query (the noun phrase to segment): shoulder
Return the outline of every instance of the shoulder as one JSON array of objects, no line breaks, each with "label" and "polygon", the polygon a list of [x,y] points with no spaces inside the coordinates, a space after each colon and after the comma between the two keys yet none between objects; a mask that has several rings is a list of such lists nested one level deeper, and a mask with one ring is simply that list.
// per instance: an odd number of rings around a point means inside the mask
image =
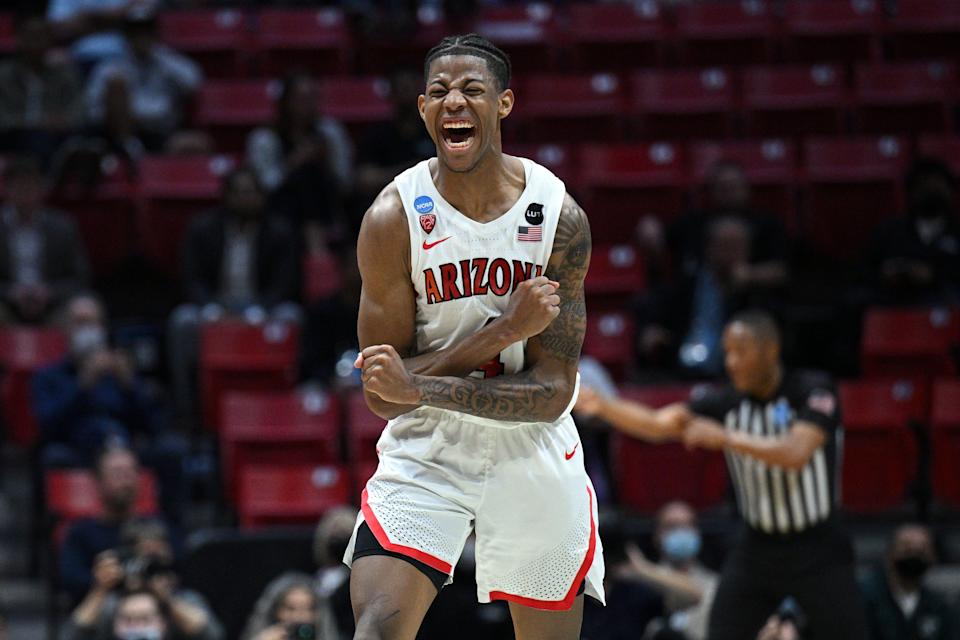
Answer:
[{"label": "shoulder", "polygon": [[395,181],[385,187],[379,194],[365,213],[361,227],[360,238],[361,243],[367,242],[372,243],[380,248],[384,248],[408,241],[408,235],[406,215],[398,188]]},{"label": "shoulder", "polygon": [[557,226],[555,245],[558,247],[562,245],[567,246],[575,240],[585,241],[589,250],[590,236],[590,228],[587,216],[583,209],[569,193],[565,193],[562,204]]}]

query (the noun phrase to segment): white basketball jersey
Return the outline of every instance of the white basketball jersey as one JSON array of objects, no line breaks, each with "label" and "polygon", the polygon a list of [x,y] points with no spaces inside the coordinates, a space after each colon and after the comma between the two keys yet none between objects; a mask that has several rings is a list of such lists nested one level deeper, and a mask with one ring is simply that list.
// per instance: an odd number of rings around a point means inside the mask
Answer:
[{"label": "white basketball jersey", "polygon": [[[545,168],[521,157],[527,183],[520,197],[505,215],[487,223],[477,222],[462,214],[443,199],[432,179],[427,159],[397,176],[395,180],[408,222],[411,250],[411,277],[416,293],[416,344],[418,353],[435,352],[473,335],[506,310],[513,290],[521,281],[543,274],[550,257],[558,220],[566,191],[563,182]],[[515,343],[502,352],[499,359],[472,374],[479,377],[516,373],[524,369],[525,341]]]}]

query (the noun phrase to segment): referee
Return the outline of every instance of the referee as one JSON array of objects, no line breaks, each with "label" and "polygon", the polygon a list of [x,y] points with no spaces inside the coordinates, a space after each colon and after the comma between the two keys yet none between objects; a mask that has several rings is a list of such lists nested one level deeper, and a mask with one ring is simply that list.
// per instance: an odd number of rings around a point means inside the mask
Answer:
[{"label": "referee", "polygon": [[579,412],[600,417],[626,433],[653,441],[681,439],[690,447],[723,450],[736,491],[738,507],[745,525],[724,567],[708,624],[708,640],[753,640],[769,618],[791,596],[807,619],[808,637],[817,640],[863,640],[866,636],[862,607],[855,578],[851,543],[836,521],[842,436],[840,410],[834,385],[826,375],[786,370],[780,360],[780,335],[774,320],[764,312],[749,311],[736,315],[724,329],[723,344],[730,384],[689,401],[656,410],[586,390],[577,406]]}]

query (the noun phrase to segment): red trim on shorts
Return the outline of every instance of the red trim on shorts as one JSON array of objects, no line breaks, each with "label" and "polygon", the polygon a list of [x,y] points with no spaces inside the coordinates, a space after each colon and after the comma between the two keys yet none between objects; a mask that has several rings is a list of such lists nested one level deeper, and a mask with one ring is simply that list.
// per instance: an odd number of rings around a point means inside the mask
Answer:
[{"label": "red trim on shorts", "polygon": [[596,526],[593,515],[592,501],[593,496],[588,485],[587,490],[589,502],[590,528],[590,539],[584,560],[566,595],[562,600],[554,601],[541,600],[495,591],[489,593],[490,600],[503,600],[540,610],[565,611],[571,608],[576,597],[579,586],[584,579],[592,564],[594,558],[596,546]]},{"label": "red trim on shorts", "polygon": [[361,509],[365,520],[374,536],[380,545],[389,551],[407,556],[423,563],[434,569],[450,575],[453,569],[452,565],[436,557],[414,548],[393,543],[389,539],[368,503],[366,487],[363,489],[361,499]]}]

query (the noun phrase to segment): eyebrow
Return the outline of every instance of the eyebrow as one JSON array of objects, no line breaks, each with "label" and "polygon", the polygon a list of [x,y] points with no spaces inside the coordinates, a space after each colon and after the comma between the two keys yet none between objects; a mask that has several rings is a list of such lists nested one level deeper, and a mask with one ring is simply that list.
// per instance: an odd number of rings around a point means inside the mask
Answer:
[{"label": "eyebrow", "polygon": [[[462,84],[465,86],[474,83],[485,83],[486,79],[481,76],[469,76],[463,79]],[[429,84],[431,85],[436,84],[446,87],[450,85],[450,80],[443,77],[439,77],[431,80]]]}]

